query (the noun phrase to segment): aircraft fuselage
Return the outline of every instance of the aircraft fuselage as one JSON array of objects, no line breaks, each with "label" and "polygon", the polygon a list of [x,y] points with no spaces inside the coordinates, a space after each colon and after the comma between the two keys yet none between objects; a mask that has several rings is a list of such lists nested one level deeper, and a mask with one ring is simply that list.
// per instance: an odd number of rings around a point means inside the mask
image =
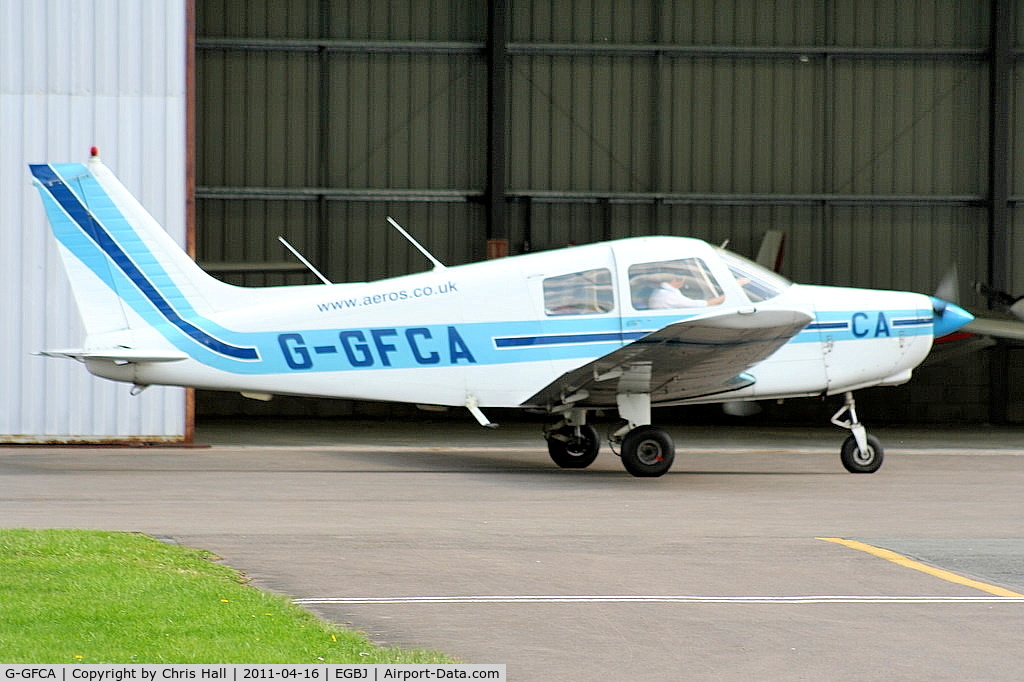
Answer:
[{"label": "aircraft fuselage", "polygon": [[[99,360],[88,361],[90,371],[106,378],[143,384],[173,384],[225,390],[396,401],[459,406],[472,394],[481,406],[513,407],[521,405],[558,374],[642,338],[665,325],[720,310],[799,309],[815,319],[774,354],[747,370],[756,382],[732,393],[684,401],[701,402],[834,394],[870,385],[904,382],[931,349],[933,304],[927,296],[911,293],[788,284],[770,300],[753,302],[714,248],[695,239],[650,236],[453,267],[375,282],[266,289],[273,301],[186,320],[216,340],[215,344],[166,318],[132,333],[132,344],[147,346],[168,344],[192,356],[182,362],[125,365]],[[630,295],[630,265],[699,258],[724,294],[724,301],[713,307],[643,310]],[[607,272],[607,278],[593,294],[604,298],[590,309],[560,311],[545,307],[545,286],[554,280],[582,272]]]}]

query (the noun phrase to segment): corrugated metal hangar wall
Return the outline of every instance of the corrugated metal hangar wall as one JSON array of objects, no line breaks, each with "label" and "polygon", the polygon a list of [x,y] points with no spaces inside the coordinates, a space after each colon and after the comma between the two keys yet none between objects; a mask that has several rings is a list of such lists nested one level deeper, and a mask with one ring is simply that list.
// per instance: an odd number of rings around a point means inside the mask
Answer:
[{"label": "corrugated metal hangar wall", "polygon": [[[784,274],[802,282],[932,291],[953,262],[959,265],[965,304],[984,307],[966,285],[978,279],[1012,291],[1024,291],[1024,268],[1016,266],[1024,246],[1024,161],[1020,75],[1024,2],[801,0],[711,2],[696,0],[489,1],[443,0],[243,2],[239,0],[196,0],[197,251],[205,267],[234,283],[257,285],[312,281],[275,241],[282,233],[334,281],[370,279],[424,269],[426,262],[384,223],[393,214],[446,264],[477,261],[506,240],[511,253],[648,233],[699,236],[750,256],[769,228],[787,233]],[[921,370],[910,386],[869,393],[871,418],[907,421],[1024,421],[1024,399],[1015,393],[1019,352],[1002,346]],[[267,414],[301,411],[326,413],[350,408],[272,403],[265,406],[199,397],[200,415],[245,410]]]},{"label": "corrugated metal hangar wall", "polygon": [[186,235],[187,4],[183,1],[154,3],[147,0],[84,2],[77,0],[0,0],[0,305],[0,442],[123,441],[180,441],[190,437],[185,390],[155,386],[133,398],[127,385],[94,378],[77,362],[32,356],[43,349],[80,348],[85,334],[39,196],[31,183],[27,163],[84,162],[95,144],[105,161],[175,238],[183,243]]}]

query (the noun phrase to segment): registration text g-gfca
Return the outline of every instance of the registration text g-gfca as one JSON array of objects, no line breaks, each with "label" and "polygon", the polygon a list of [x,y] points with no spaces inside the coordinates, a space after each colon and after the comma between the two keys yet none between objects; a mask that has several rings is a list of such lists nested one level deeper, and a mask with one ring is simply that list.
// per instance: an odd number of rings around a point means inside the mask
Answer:
[{"label": "registration text g-gfca", "polygon": [[5,669],[5,677],[9,679],[22,679],[26,680],[39,679],[56,679],[56,672],[51,668],[24,668],[20,669]]}]

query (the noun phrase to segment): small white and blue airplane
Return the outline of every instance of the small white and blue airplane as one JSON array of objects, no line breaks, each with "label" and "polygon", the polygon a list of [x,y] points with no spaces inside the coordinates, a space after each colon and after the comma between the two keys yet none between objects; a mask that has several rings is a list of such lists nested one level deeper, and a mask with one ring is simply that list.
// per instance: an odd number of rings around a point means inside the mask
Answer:
[{"label": "small white and blue airplane", "polygon": [[835,395],[846,396],[831,422],[852,432],[841,448],[841,462],[852,473],[874,473],[883,462],[883,448],[858,419],[852,391],[873,386],[903,384],[928,354],[934,340],[968,323],[973,316],[952,303],[917,293],[799,285],[733,253],[692,238],[662,236],[627,238],[446,268],[410,237],[434,266],[430,271],[370,282],[256,288],[231,286],[208,275],[182,250],[94,153],[87,163],[30,165],[85,325],[86,337],[80,349],[48,350],[41,354],[80,360],[93,375],[133,384],[133,394],[152,384],[232,391],[263,400],[281,394],[466,407],[482,426],[494,426],[483,413],[484,408],[543,408],[553,419],[545,434],[551,459],[562,468],[586,468],[597,457],[601,441],[587,416],[600,409],[616,409],[623,423],[608,437],[626,469],[635,476],[661,476],[674,461],[674,443],[667,431],[652,424],[652,407]]}]

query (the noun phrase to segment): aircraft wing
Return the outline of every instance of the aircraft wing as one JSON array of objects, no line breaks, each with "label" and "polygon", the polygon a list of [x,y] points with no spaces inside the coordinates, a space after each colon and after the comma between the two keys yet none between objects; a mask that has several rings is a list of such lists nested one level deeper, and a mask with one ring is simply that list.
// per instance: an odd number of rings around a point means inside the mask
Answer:
[{"label": "aircraft wing", "polygon": [[524,406],[545,406],[568,402],[584,407],[615,406],[618,393],[650,393],[652,404],[663,404],[736,390],[754,383],[753,378],[743,372],[771,355],[813,320],[813,316],[801,310],[764,310],[743,314],[733,311],[713,314],[671,324],[561,376],[525,402]]},{"label": "aircraft wing", "polygon": [[98,350],[68,349],[41,351],[35,354],[42,356],[68,358],[84,362],[91,359],[106,360],[119,364],[155,362],[170,362],[188,359],[189,355],[176,351],[157,350],[149,351],[123,347]]}]

